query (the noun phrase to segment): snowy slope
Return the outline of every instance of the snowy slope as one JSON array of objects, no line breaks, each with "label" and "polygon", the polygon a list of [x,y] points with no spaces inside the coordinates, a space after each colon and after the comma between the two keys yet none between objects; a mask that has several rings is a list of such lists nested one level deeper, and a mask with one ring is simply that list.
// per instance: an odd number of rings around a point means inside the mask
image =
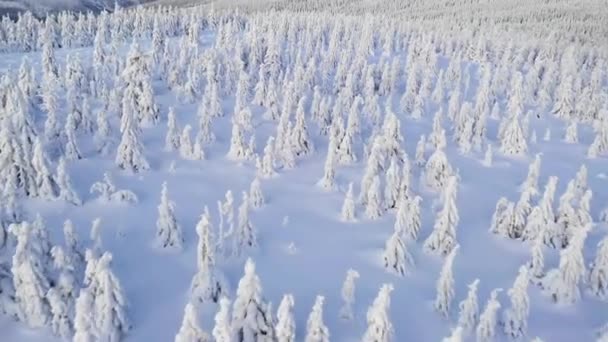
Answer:
[{"label": "snowy slope", "polygon": [[[295,168],[283,168],[283,156],[277,155],[277,176],[260,180],[266,202],[260,209],[251,209],[251,221],[257,232],[258,247],[243,253],[254,259],[265,297],[275,313],[284,293],[294,294],[297,341],[304,341],[308,316],[317,295],[325,296],[323,317],[332,341],[360,341],[368,325],[366,313],[383,283],[392,283],[390,315],[394,328],[394,341],[441,341],[458,323],[458,303],[467,295],[467,285],[479,277],[479,305],[482,310],[492,290],[501,287],[499,320],[510,305],[507,290],[512,286],[519,267],[530,260],[530,242],[510,239],[489,232],[495,207],[501,196],[517,202],[529,165],[540,152],[543,160],[538,179],[539,196],[532,198],[532,207],[538,204],[550,176],[560,177],[552,205],[555,211],[570,179],[585,165],[588,171],[588,188],[594,192],[589,212],[595,224],[582,249],[586,266],[594,260],[598,243],[608,232],[599,215],[608,202],[606,150],[593,159],[587,153],[597,134],[592,125],[605,125],[604,111],[589,117],[558,119],[551,112],[558,96],[559,70],[571,70],[565,53],[581,52],[575,63],[574,101],[580,109],[594,66],[599,65],[600,83],[593,96],[607,110],[606,45],[572,44],[564,37],[555,37],[555,51],[536,40],[510,41],[502,31],[488,32],[487,61],[476,55],[478,40],[438,20],[436,35],[378,16],[368,22],[378,42],[369,50],[357,50],[364,32],[362,17],[312,15],[263,11],[238,18],[250,25],[234,26],[230,16],[200,29],[195,48],[188,50],[184,32],[191,32],[187,14],[206,19],[207,10],[171,11],[175,26],[163,21],[177,36],[166,38],[171,49],[161,53],[161,61],[153,63],[153,100],[159,107],[160,123],[142,128],[141,143],[151,169],[135,174],[120,169],[114,162],[121,137],[120,98],[108,98],[102,93],[90,95],[91,115],[108,112],[112,144],[108,155],[98,153],[91,132],[78,131],[76,140],[83,158],[67,162],[72,185],[85,204],[77,207],[61,200],[19,197],[25,219],[32,220],[38,212],[44,219],[53,244],[63,244],[62,223],[68,218],[75,224],[82,247],[90,248],[89,229],[94,218],[101,218],[103,249],[113,253],[113,269],[126,294],[132,327],[124,341],[172,341],[181,325],[184,307],[190,300],[190,282],[197,269],[197,223],[205,205],[209,207],[216,238],[220,219],[216,205],[230,189],[235,196],[235,210],[257,173],[254,159],[235,161],[226,156],[230,148],[239,75],[235,48],[258,42],[249,36],[253,31],[269,40],[278,39],[273,33],[287,27],[303,29],[315,22],[331,31],[337,23],[359,31],[352,37],[345,34],[334,63],[323,64],[329,50],[330,33],[315,52],[303,32],[281,45],[280,69],[290,79],[305,78],[308,72],[296,68],[296,46],[310,49],[308,58],[317,58],[312,79],[299,93],[284,93],[288,82],[277,85],[280,111],[288,95],[306,96],[305,115],[313,153],[296,158]],[[406,243],[414,261],[406,277],[387,272],[381,255],[396,222],[396,209],[384,211],[379,219],[368,219],[365,206],[356,203],[356,222],[342,222],[340,213],[349,183],[353,181],[356,197],[369,160],[363,151],[374,131],[383,131],[382,125],[373,126],[371,113],[361,108],[359,115],[362,131],[353,144],[357,162],[336,166],[335,189],[320,188],[328,154],[329,136],[323,135],[312,111],[313,85],[322,85],[323,96],[335,102],[339,97],[332,86],[339,64],[352,76],[359,70],[374,70],[377,79],[390,78],[382,69],[397,61],[401,62],[392,97],[376,88],[382,120],[391,107],[400,121],[401,145],[412,166],[411,193],[422,197],[420,239]],[[407,59],[437,52],[433,67],[446,73],[460,66],[456,83],[463,94],[456,108],[458,112],[465,102],[475,105],[481,82],[480,64],[507,79],[502,90],[496,90],[497,117],[489,117],[482,147],[463,153],[455,140],[457,124],[446,117],[455,86],[447,84],[444,95],[436,102],[430,93],[422,98],[421,119],[401,107],[401,98],[410,86]],[[456,239],[460,246],[454,262],[454,296],[448,319],[433,310],[437,281],[444,258],[424,252],[424,240],[430,235],[442,205],[441,191],[432,190],[425,180],[425,162],[435,150],[430,142],[423,146],[422,162],[416,165],[419,136],[433,133],[433,116],[441,107],[445,113],[441,124],[447,135],[446,158],[459,177],[456,204],[459,216]],[[526,340],[538,336],[549,342],[594,341],[596,329],[608,322],[604,303],[588,292],[588,284],[580,283],[582,298],[572,305],[558,305],[536,285],[529,285],[530,307]],[[512,94],[517,93],[510,83],[516,70],[528,75],[535,63],[527,63],[534,49],[547,51],[547,60],[539,59],[539,64],[555,62],[555,81],[546,86],[552,97],[546,109],[525,97],[517,122],[530,121],[523,134],[528,149],[519,155],[502,154],[499,125],[509,119]],[[220,82],[233,82],[221,97],[222,117],[213,118],[212,130],[217,140],[204,146],[205,160],[191,160],[165,148],[169,108],[174,108],[180,128],[190,123],[193,137],[199,132],[198,109],[207,93],[209,65],[221,66]],[[124,25],[118,39],[96,47],[105,49],[107,60],[96,65],[93,38],[55,51],[59,75],[67,75],[67,60],[78,58],[91,81],[100,69],[109,88],[124,96],[123,68],[131,47],[131,26]],[[165,251],[154,243],[162,182],[166,182],[184,238],[184,251]],[[19,44],[6,44],[0,57],[0,75],[16,75],[26,58],[35,72],[35,84],[43,84],[42,52],[19,52]],[[252,103],[256,83],[250,82],[247,105],[251,110],[256,153],[262,155],[269,136],[276,136],[280,121],[264,117],[267,107]],[[50,327],[34,329],[1,314],[0,331],[1,341],[50,341]],[[88,190],[108,172],[118,188],[132,190],[140,200],[136,204],[104,203]],[[342,282],[350,268],[358,270],[353,321],[340,320]],[[227,277],[233,301],[246,259],[219,255],[216,266]],[[206,302],[196,309],[203,329],[211,334],[218,305]],[[58,115],[62,132],[69,112],[66,80],[60,78]],[[32,97],[34,124],[42,136],[47,115],[36,95]],[[544,246],[545,271],[558,267],[559,250]],[[430,74],[431,88],[437,87],[437,73],[425,68],[426,58],[418,58],[420,79]],[[577,121],[578,142],[565,143],[564,134],[571,121]],[[147,32],[136,38],[145,54],[151,55],[154,45]],[[380,43],[388,29],[395,29],[395,46],[387,47]],[[2,250],[2,261],[11,264],[15,241]],[[489,145],[495,150],[491,166],[483,163]],[[584,34],[601,36],[601,22],[587,22],[600,28]],[[356,94],[374,102],[364,94],[365,82],[359,82]],[[295,124],[297,101],[287,111]],[[58,162],[58,155],[48,152],[53,171]],[[499,326],[495,341],[509,341]],[[189,86],[196,88],[191,102],[187,101]],[[384,189],[386,168],[378,171]],[[343,117],[345,129],[350,111],[345,109]],[[357,55],[364,61],[360,69],[354,60]],[[501,54],[507,47],[513,54],[512,58]],[[209,50],[219,55],[211,63]],[[150,12],[143,12],[151,29]],[[343,83],[354,82],[345,73]],[[257,69],[248,76],[257,79]],[[51,138],[46,150],[53,151]],[[13,113],[4,107],[2,115]],[[120,70],[111,70],[118,61]]]}]

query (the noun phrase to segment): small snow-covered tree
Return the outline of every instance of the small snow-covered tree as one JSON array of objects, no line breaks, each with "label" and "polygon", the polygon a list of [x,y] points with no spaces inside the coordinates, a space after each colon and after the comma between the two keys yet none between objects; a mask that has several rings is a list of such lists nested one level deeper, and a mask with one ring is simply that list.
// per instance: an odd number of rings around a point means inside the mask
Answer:
[{"label": "small snow-covered tree", "polygon": [[507,292],[512,306],[504,312],[503,321],[505,334],[515,339],[526,335],[527,329],[527,321],[529,313],[529,299],[527,291],[530,280],[528,267],[524,265],[519,268],[519,272],[511,289]]},{"label": "small snow-covered tree", "polygon": [[381,192],[380,187],[380,178],[377,174],[373,179],[367,193],[367,199],[365,207],[365,212],[368,218],[373,220],[381,217],[384,212],[382,204]]},{"label": "small snow-covered tree", "polygon": [[213,338],[217,342],[231,342],[230,317],[230,309],[231,301],[226,297],[222,297],[219,301],[219,309],[214,318],[215,325],[212,331]]},{"label": "small snow-covered tree", "polygon": [[249,208],[250,204],[249,195],[243,191],[241,204],[238,209],[238,217],[234,240],[233,254],[236,256],[240,256],[246,248],[255,248],[257,245],[257,236],[255,229],[250,220],[249,215]]},{"label": "small snow-covered tree", "polygon": [[256,341],[273,341],[273,334],[272,317],[268,316],[267,304],[262,297],[262,289],[260,280],[255,271],[255,264],[250,258],[245,262],[244,275],[239,282],[233,307],[232,324],[232,331],[233,333],[231,341],[239,342]]},{"label": "small snow-covered tree", "polygon": [[317,296],[311,312],[309,315],[307,322],[307,328],[306,333],[305,342],[329,342],[329,331],[327,327],[323,321],[323,314],[324,296]]},{"label": "small snow-covered tree", "polygon": [[263,193],[261,187],[261,183],[258,177],[256,177],[252,182],[250,186],[249,192],[249,196],[251,207],[256,209],[260,208],[264,205],[265,201]]},{"label": "small snow-covered tree", "polygon": [[503,289],[494,289],[491,293],[490,298],[486,304],[485,308],[481,314],[479,319],[479,323],[476,329],[476,335],[477,341],[482,342],[489,342],[493,341],[496,333],[497,317],[498,310],[500,309],[501,305],[497,298],[498,294]]},{"label": "small snow-covered tree", "polygon": [[608,237],[604,237],[598,244],[597,246],[595,259],[591,265],[588,277],[588,283],[592,294],[603,300],[608,299]]},{"label": "small snow-covered tree", "polygon": [[133,105],[127,104],[123,100],[123,109],[121,127],[122,136],[120,144],[118,146],[115,160],[115,164],[120,168],[136,173],[141,171],[148,170],[150,166],[144,155],[140,136],[139,127],[134,117],[133,109]]},{"label": "small snow-covered tree", "polygon": [[448,179],[452,174],[452,168],[443,149],[443,145],[439,145],[427,161],[424,171],[424,178],[427,186],[434,190],[440,190],[446,186]]},{"label": "small snow-covered tree", "polygon": [[295,331],[296,327],[295,322],[293,311],[294,305],[294,297],[290,294],[286,294],[283,298],[279,306],[277,311],[277,315],[278,321],[275,327],[275,330],[277,342],[295,342]]},{"label": "small snow-covered tree", "polygon": [[525,153],[527,150],[527,144],[524,133],[522,129],[517,115],[513,115],[509,118],[505,118],[504,120],[509,120],[504,129],[501,140],[501,152],[506,155],[519,155]]},{"label": "small snow-covered tree", "polygon": [[447,317],[449,313],[451,302],[454,296],[454,292],[453,263],[459,247],[457,244],[449,254],[445,260],[444,265],[443,265],[436,285],[437,293],[434,303],[434,309],[442,315],[442,316]]},{"label": "small snow-covered tree", "polygon": [[391,159],[389,167],[386,172],[385,180],[384,201],[385,207],[388,209],[392,209],[397,207],[399,194],[400,176],[400,172],[397,157],[393,156]]},{"label": "small snow-covered tree", "polygon": [[32,165],[34,170],[36,173],[36,186],[38,190],[38,195],[42,198],[47,200],[54,199],[58,196],[59,188],[54,178],[49,170],[48,161],[43,149],[41,141],[37,138],[35,139],[34,145]]},{"label": "small snow-covered tree", "polygon": [[354,195],[353,190],[353,184],[351,181],[349,184],[348,190],[345,196],[341,211],[341,220],[347,222],[352,222],[356,220],[356,211]]},{"label": "small snow-covered tree", "polygon": [[75,205],[81,205],[82,203],[79,197],[73,189],[68,171],[67,170],[66,162],[64,158],[61,158],[59,162],[57,167],[56,180],[59,190],[59,199],[60,199]]},{"label": "small snow-covered tree", "polygon": [[97,128],[95,131],[93,139],[98,152],[105,156],[110,152],[110,148],[115,144],[114,139],[112,135],[112,130],[108,120],[106,110],[101,109],[97,113],[96,118],[96,122]]},{"label": "small snow-covered tree", "polygon": [[384,251],[383,253],[384,267],[389,271],[402,276],[409,273],[409,269],[413,266],[413,258],[406,249],[406,245],[402,239],[400,231],[395,231],[386,242]]},{"label": "small snow-covered tree", "polygon": [[420,167],[424,166],[426,162],[425,158],[426,144],[426,137],[425,135],[421,135],[419,140],[416,146],[415,161],[416,165]]},{"label": "small snow-covered tree", "polygon": [[270,136],[268,139],[263,151],[263,156],[260,162],[258,169],[258,175],[264,178],[268,178],[272,177],[276,175],[275,167],[274,152],[274,137]]},{"label": "small snow-covered tree", "polygon": [[459,311],[458,326],[461,327],[465,331],[470,332],[477,324],[479,317],[478,297],[477,292],[479,283],[479,279],[475,279],[473,282],[468,285],[468,291],[467,296],[464,300],[459,303]]},{"label": "small snow-covered tree", "polygon": [[246,160],[249,156],[249,152],[247,146],[245,142],[244,131],[242,125],[238,122],[234,120],[232,127],[232,132],[229,151],[228,150],[227,156],[229,159],[236,160]]},{"label": "small snow-covered tree", "polygon": [[345,320],[352,320],[354,317],[353,311],[353,307],[355,300],[355,282],[360,276],[356,270],[350,269],[347,272],[346,278],[343,284],[341,292],[341,296],[344,303],[340,311],[340,317]]},{"label": "small snow-covered tree", "polygon": [[180,129],[177,120],[175,111],[173,107],[170,107],[168,114],[167,131],[165,141],[165,150],[170,151],[180,150]]},{"label": "small snow-covered tree", "polygon": [[88,288],[81,289],[75,305],[74,331],[73,342],[89,342],[94,341],[98,333],[96,329],[94,318],[94,296]]},{"label": "small snow-covered tree", "polygon": [[389,342],[393,340],[394,330],[392,323],[389,316],[390,304],[390,295],[394,288],[392,284],[383,284],[379,291],[379,292],[372,305],[368,310],[367,315],[367,319],[368,327],[362,339],[362,342]]},{"label": "small snow-covered tree", "polygon": [[529,273],[531,279],[539,280],[545,276],[544,267],[544,256],[543,249],[544,245],[542,237],[540,235],[534,239],[531,249],[531,258],[528,264],[530,271],[530,275]]},{"label": "small snow-covered tree", "polygon": [[564,140],[567,143],[573,144],[578,142],[578,134],[577,123],[576,121],[572,121],[567,127]]},{"label": "small snow-covered tree", "polygon": [[197,253],[197,266],[198,270],[193,279],[191,285],[191,296],[201,302],[210,301],[217,302],[223,294],[224,296],[228,291],[228,287],[223,276],[215,267],[215,247],[213,239],[213,229],[209,211],[206,206],[196,227],[196,231],[198,236]]},{"label": "small snow-covered tree", "polygon": [[332,135],[329,142],[327,155],[324,166],[324,173],[321,179],[318,184],[323,188],[327,190],[333,189],[335,180],[335,176],[336,170],[335,171],[336,163],[336,142],[334,137]]},{"label": "small snow-covered tree", "polygon": [[212,341],[210,337],[200,326],[198,315],[195,305],[192,303],[187,303],[184,310],[184,314],[182,322],[180,329],[175,337],[175,342],[207,342]]},{"label": "small snow-covered tree", "polygon": [[458,181],[456,176],[451,176],[448,181],[444,190],[443,197],[443,206],[436,219],[432,234],[424,241],[424,250],[429,253],[445,256],[449,254],[456,244],[456,226],[458,225],[459,217],[458,210],[456,206],[456,199],[457,195]]},{"label": "small snow-covered tree", "polygon": [[69,160],[77,160],[82,158],[76,140],[76,121],[74,114],[70,113],[66,119],[66,123],[64,129],[65,137],[66,141],[64,149],[65,158]]},{"label": "small snow-covered tree", "polygon": [[158,218],[156,224],[157,229],[156,236],[156,242],[160,247],[178,250],[182,250],[183,241],[182,230],[175,216],[175,204],[169,199],[168,194],[167,183],[163,181],[161,192],[161,198],[160,203],[158,206]]}]

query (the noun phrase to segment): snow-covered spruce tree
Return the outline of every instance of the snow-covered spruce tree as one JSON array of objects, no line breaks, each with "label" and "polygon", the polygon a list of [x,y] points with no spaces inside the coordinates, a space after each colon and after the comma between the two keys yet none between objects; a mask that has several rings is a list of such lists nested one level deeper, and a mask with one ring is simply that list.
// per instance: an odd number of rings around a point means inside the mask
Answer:
[{"label": "snow-covered spruce tree", "polygon": [[249,152],[247,146],[245,142],[244,133],[243,127],[236,121],[234,121],[232,127],[232,133],[230,142],[230,146],[229,150],[227,154],[227,158],[233,160],[244,160],[249,158]]},{"label": "snow-covered spruce tree", "polygon": [[38,190],[38,196],[46,200],[56,199],[59,192],[59,188],[54,178],[49,170],[49,163],[40,139],[36,137],[34,144],[32,163],[33,168],[36,174],[36,186]]},{"label": "snow-covered spruce tree", "polygon": [[165,150],[169,151],[173,151],[180,150],[180,129],[177,120],[175,111],[173,107],[170,107],[168,114],[167,131],[165,141]]},{"label": "snow-covered spruce tree", "polygon": [[[94,303],[91,318],[94,322],[95,340],[113,342],[119,342],[131,328],[126,311],[127,304],[123,289],[118,279],[113,272],[111,268],[112,255],[106,251],[95,263],[95,268],[91,275],[92,281],[85,292],[91,291]],[[78,302],[77,304],[76,315],[78,317]],[[83,296],[83,290],[79,296]]]},{"label": "snow-covered spruce tree", "polygon": [[158,123],[160,117],[158,107],[155,102],[151,80],[151,72],[149,62],[146,55],[141,52],[138,43],[134,41],[128,54],[125,67],[121,75],[121,81],[124,87],[124,93],[123,102],[128,102],[133,105],[134,119],[145,125],[153,125]]},{"label": "snow-covered spruce tree", "polygon": [[421,225],[420,210],[420,206],[422,199],[419,195],[415,197],[411,199],[409,199],[402,197],[399,202],[397,214],[396,215],[395,230],[399,232],[402,237],[410,240],[417,241]]},{"label": "snow-covered spruce tree", "polygon": [[308,318],[307,323],[305,342],[329,342],[329,331],[327,327],[323,321],[323,308],[325,297],[318,295],[316,299]]},{"label": "snow-covered spruce tree", "polygon": [[541,209],[543,226],[544,227],[542,231],[545,244],[554,248],[563,245],[561,240],[562,236],[555,221],[555,216],[553,208],[553,201],[558,180],[557,176],[550,176],[546,185],[544,193],[538,205]]},{"label": "snow-covered spruce tree", "polygon": [[577,122],[573,121],[567,126],[566,130],[564,140],[567,143],[573,144],[578,142],[578,133]]},{"label": "snow-covered spruce tree", "polygon": [[197,310],[196,306],[190,302],[185,305],[183,320],[182,319],[182,324],[175,338],[174,342],[207,342],[211,341],[211,338],[200,326]]},{"label": "snow-covered spruce tree", "polygon": [[534,161],[529,165],[528,173],[525,181],[520,185],[520,191],[528,191],[532,196],[536,196],[539,192],[538,187],[538,180],[540,175],[541,159],[541,153],[536,154]]},{"label": "snow-covered spruce tree", "polygon": [[96,121],[97,128],[95,131],[93,139],[98,152],[104,156],[110,153],[110,148],[115,144],[114,139],[112,135],[112,131],[108,119],[106,110],[102,109],[97,112]]},{"label": "snow-covered spruce tree", "polygon": [[383,254],[384,267],[390,272],[403,276],[409,273],[409,269],[414,265],[413,258],[407,250],[406,245],[402,238],[402,233],[396,230],[386,242]]},{"label": "snow-covered spruce tree", "polygon": [[459,303],[459,311],[458,326],[463,328],[462,329],[467,332],[471,332],[472,330],[477,324],[479,318],[479,314],[478,297],[477,292],[480,279],[476,279],[468,285],[468,291],[467,296],[464,300]]},{"label": "snow-covered spruce tree", "polygon": [[456,226],[458,225],[459,217],[458,210],[456,206],[456,200],[458,189],[458,181],[457,176],[451,176],[446,184],[443,195],[443,205],[436,218],[432,234],[425,240],[423,248],[428,253],[444,256],[448,255],[456,245]]},{"label": "snow-covered spruce tree", "polygon": [[72,221],[68,219],[64,223],[63,229],[65,244],[65,254],[74,270],[77,276],[79,276],[83,273],[85,266],[85,258],[82,251],[82,247],[80,245],[79,238],[76,232]]},{"label": "snow-covered spruce tree", "polygon": [[219,308],[214,318],[215,325],[212,331],[213,338],[217,342],[231,342],[231,332],[230,309],[231,301],[226,297],[222,297],[219,301]]},{"label": "snow-covered spruce tree", "polygon": [[504,120],[509,120],[505,125],[504,131],[502,135],[501,142],[501,152],[506,155],[520,155],[526,153],[527,149],[527,144],[525,136],[520,124],[519,120],[518,115],[513,115],[509,118],[505,118]]},{"label": "snow-covered spruce tree", "polygon": [[244,275],[239,282],[235,300],[233,305],[232,324],[232,337],[231,341],[239,342],[256,341],[273,341],[274,335],[274,330],[272,324],[272,317],[268,316],[267,304],[262,296],[262,289],[260,280],[255,271],[255,264],[251,259],[247,259],[244,270]]},{"label": "snow-covered spruce tree", "polygon": [[16,237],[17,243],[12,262],[11,270],[15,292],[15,302],[18,307],[17,313],[17,317],[31,327],[38,328],[45,326],[51,317],[50,308],[46,296],[48,290],[50,285],[45,266],[48,262],[35,246],[37,242],[34,240],[30,223],[25,221],[19,224],[13,224],[9,226],[9,231]]},{"label": "snow-covered spruce tree", "polygon": [[94,298],[92,292],[87,288],[81,289],[75,305],[74,331],[73,342],[86,342],[95,341],[97,334],[94,318]]},{"label": "snow-covered spruce tree", "polygon": [[367,199],[365,207],[365,212],[368,218],[374,220],[379,218],[383,215],[384,211],[381,195],[380,184],[380,178],[377,174],[373,179],[366,196]]},{"label": "snow-covered spruce tree", "polygon": [[482,342],[489,342],[493,341],[496,333],[497,317],[498,310],[500,309],[501,305],[498,299],[498,293],[502,291],[502,289],[494,289],[491,293],[490,298],[487,302],[484,309],[479,318],[479,323],[476,329],[476,337],[477,341]]},{"label": "snow-covered spruce tree", "polygon": [[196,231],[198,236],[197,253],[197,266],[198,270],[193,278],[190,289],[192,298],[201,302],[210,301],[217,302],[223,294],[224,296],[228,291],[228,287],[222,275],[215,267],[215,247],[213,239],[213,229],[209,211],[206,206],[196,227]]},{"label": "snow-covered spruce tree", "polygon": [[252,182],[250,185],[249,194],[250,204],[252,208],[257,209],[261,208],[265,203],[265,199],[262,191],[261,184],[261,183],[258,177],[256,177]]},{"label": "snow-covered spruce tree", "polygon": [[200,144],[201,143],[196,142],[193,144],[191,137],[191,133],[192,127],[189,125],[185,125],[180,138],[180,146],[179,151],[180,155],[183,159],[192,160],[199,160],[204,158],[204,153]]},{"label": "snow-covered spruce tree", "polygon": [[340,311],[340,318],[347,320],[351,320],[354,318],[353,307],[355,300],[355,282],[360,276],[356,270],[350,269],[347,272],[347,274],[341,290],[341,296],[344,303]]},{"label": "snow-covered spruce tree", "polygon": [[275,167],[274,146],[274,137],[270,136],[268,139],[263,151],[263,156],[257,168],[257,172],[259,177],[266,178],[270,178],[276,175]]},{"label": "snow-covered spruce tree", "polygon": [[341,220],[345,222],[352,222],[356,221],[356,210],[355,203],[353,186],[353,182],[350,182],[342,207],[341,212]]},{"label": "snow-covered spruce tree", "polygon": [[58,198],[72,204],[77,205],[83,204],[79,197],[73,189],[70,178],[69,174],[66,167],[66,162],[64,158],[61,158],[59,162],[57,167],[56,180],[59,190],[59,194]]},{"label": "snow-covered spruce tree", "polygon": [[529,299],[527,291],[530,280],[528,267],[524,265],[519,268],[519,272],[511,289],[507,292],[510,299],[511,307],[504,312],[503,319],[504,333],[514,339],[516,339],[526,335],[527,331],[527,321],[529,313]]},{"label": "snow-covered spruce tree", "polygon": [[593,262],[590,266],[589,274],[587,279],[591,293],[601,299],[604,300],[608,299],[608,237],[604,237],[598,244],[597,246],[595,258]]},{"label": "snow-covered spruce tree", "polygon": [[135,117],[134,108],[133,104],[123,99],[123,106],[121,122],[121,130],[122,136],[120,144],[118,146],[115,160],[115,164],[122,169],[128,170],[135,173],[150,169],[150,166],[143,153],[143,145],[141,142],[140,129]]},{"label": "snow-covered spruce tree", "polygon": [[398,161],[396,156],[392,156],[390,163],[385,175],[384,203],[386,209],[393,209],[397,207],[399,196],[400,174],[399,166]]},{"label": "snow-covered spruce tree", "polygon": [[64,151],[65,158],[69,160],[77,160],[82,158],[76,140],[76,124],[74,114],[69,113],[66,119],[66,123],[64,127],[64,131],[66,140]]},{"label": "snow-covered spruce tree", "polygon": [[448,317],[451,304],[454,296],[454,292],[453,263],[459,247],[457,244],[449,254],[445,260],[443,265],[436,285],[437,293],[434,303],[434,309],[444,317]]},{"label": "snow-covered spruce tree", "polygon": [[182,250],[183,240],[182,230],[175,216],[175,204],[169,199],[168,195],[167,182],[162,183],[160,204],[158,206],[158,217],[156,223],[157,230],[156,233],[156,242],[159,247],[175,250]]},{"label": "snow-covered spruce tree", "polygon": [[257,247],[257,233],[249,218],[249,210],[250,202],[248,193],[243,191],[241,204],[238,209],[238,213],[237,224],[234,238],[233,255],[238,257],[248,249]]},{"label": "snow-covered spruce tree", "polygon": [[446,185],[453,172],[446,155],[443,149],[445,145],[439,145],[427,161],[424,171],[424,179],[427,186],[436,191],[443,189]]},{"label": "snow-covered spruce tree", "polygon": [[590,225],[582,227],[577,227],[569,245],[560,251],[560,259],[558,268],[550,270],[542,281],[542,285],[544,290],[552,299],[555,302],[563,304],[572,304],[579,300],[580,296],[579,284],[584,280],[586,270],[584,261],[583,252],[584,243],[588,232],[590,229]]},{"label": "snow-covered spruce tree", "polygon": [[294,305],[294,298],[292,294],[288,294],[283,296],[283,298],[278,308],[277,312],[277,316],[278,320],[275,329],[276,338],[277,342],[295,342],[295,331],[296,327],[295,322],[293,311]]},{"label": "snow-covered spruce tree", "polygon": [[324,166],[324,173],[321,179],[318,183],[323,189],[330,190],[334,188],[335,177],[336,169],[336,142],[333,136],[330,139],[328,147],[327,155]]},{"label": "snow-covered spruce tree", "polygon": [[392,284],[383,284],[379,291],[379,292],[372,305],[368,310],[367,315],[367,320],[368,326],[366,332],[362,338],[362,342],[389,342],[393,340],[394,330],[392,323],[389,316],[390,306],[390,295],[394,288]]},{"label": "snow-covered spruce tree", "polygon": [[306,102],[306,98],[307,97],[303,96],[298,103],[296,114],[296,122],[291,134],[290,140],[294,150],[295,156],[304,156],[310,154],[313,150],[312,142],[309,137],[306,123],[305,116],[304,106]]},{"label": "snow-covered spruce tree", "polygon": [[545,275],[544,268],[544,255],[543,251],[544,243],[541,235],[539,235],[532,241],[531,252],[531,258],[528,264],[530,271],[529,276],[531,280],[535,282],[539,282]]},{"label": "snow-covered spruce tree", "polygon": [[421,135],[416,147],[415,160],[416,165],[420,167],[424,166],[426,162],[425,158],[426,144],[426,137],[425,135]]}]

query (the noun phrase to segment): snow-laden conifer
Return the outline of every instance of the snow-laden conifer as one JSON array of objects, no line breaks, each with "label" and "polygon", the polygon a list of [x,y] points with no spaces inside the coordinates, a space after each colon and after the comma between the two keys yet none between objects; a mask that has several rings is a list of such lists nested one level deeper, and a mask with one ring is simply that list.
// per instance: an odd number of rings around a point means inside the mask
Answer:
[{"label": "snow-laden conifer", "polygon": [[340,311],[340,317],[345,320],[351,320],[354,318],[353,307],[355,300],[355,282],[360,276],[356,270],[350,269],[347,272],[346,277],[341,290],[341,296],[344,303]]},{"label": "snow-laden conifer", "polygon": [[367,313],[367,322],[368,326],[366,331],[363,336],[362,341],[365,342],[389,342],[393,340],[394,334],[394,329],[390,317],[390,295],[393,290],[393,284],[383,284],[378,294]]},{"label": "snow-laden conifer", "polygon": [[181,250],[183,243],[182,229],[177,221],[175,214],[175,204],[168,198],[168,192],[167,183],[163,182],[162,186],[160,203],[158,206],[158,217],[156,223],[156,242],[159,247],[177,250]]}]

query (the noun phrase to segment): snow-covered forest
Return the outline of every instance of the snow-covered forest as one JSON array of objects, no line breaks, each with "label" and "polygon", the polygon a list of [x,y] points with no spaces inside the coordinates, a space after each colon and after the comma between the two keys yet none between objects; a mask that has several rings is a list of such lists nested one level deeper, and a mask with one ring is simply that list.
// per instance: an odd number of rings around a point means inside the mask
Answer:
[{"label": "snow-covered forest", "polygon": [[531,3],[510,0],[491,10],[481,1],[354,1],[285,1],[252,6],[134,7],[96,13],[58,12],[39,19],[27,11],[14,20],[4,17],[0,22],[0,341],[328,342],[477,341],[608,341],[608,25],[608,11],[597,0],[582,4],[573,0]]}]

